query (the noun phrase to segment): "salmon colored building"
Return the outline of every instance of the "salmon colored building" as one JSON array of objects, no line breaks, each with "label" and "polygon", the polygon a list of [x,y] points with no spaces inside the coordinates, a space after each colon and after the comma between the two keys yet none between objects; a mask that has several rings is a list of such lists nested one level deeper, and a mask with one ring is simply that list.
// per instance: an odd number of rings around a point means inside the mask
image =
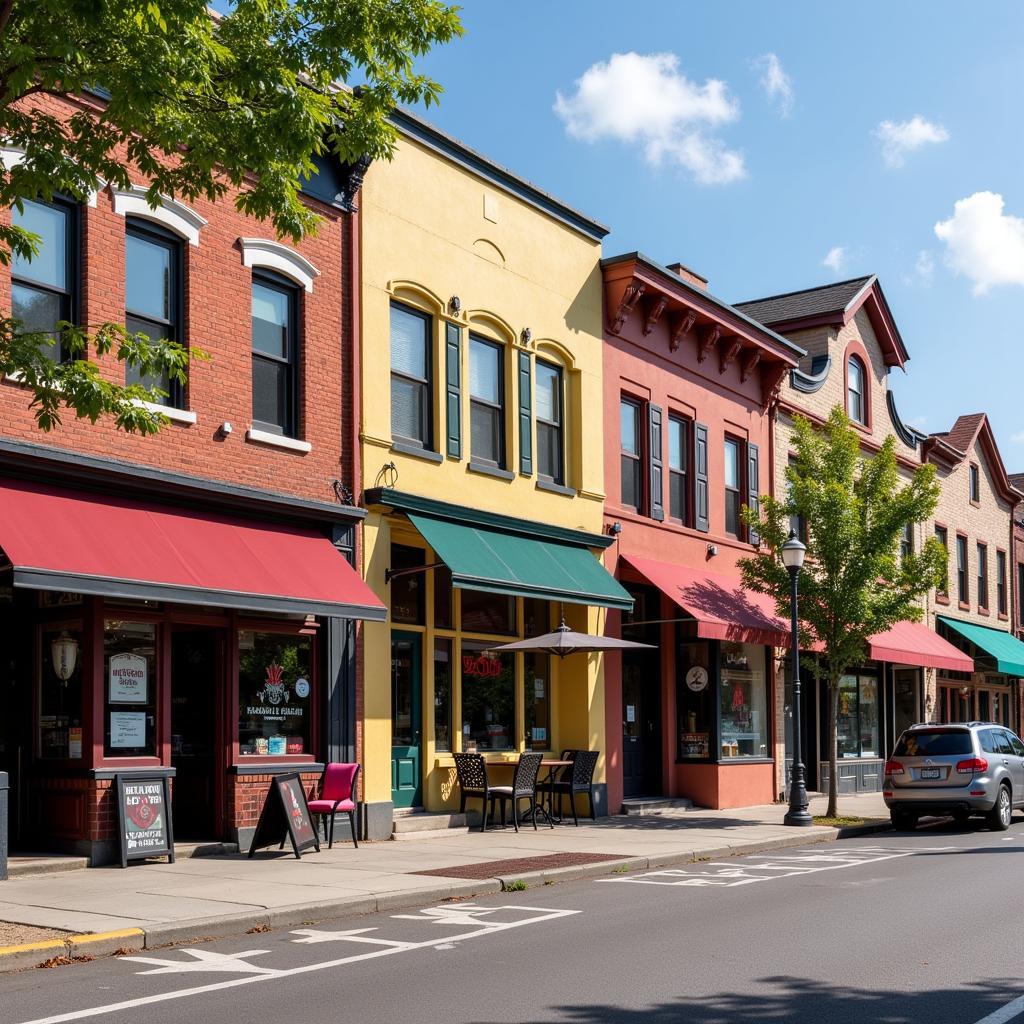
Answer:
[{"label": "salmon colored building", "polygon": [[742,590],[737,561],[755,550],[756,539],[740,520],[740,508],[772,488],[770,409],[785,375],[796,365],[804,350],[708,293],[705,280],[678,264],[666,268],[636,252],[602,260],[605,295],[604,355],[606,530],[616,538],[605,561],[635,600],[632,614],[609,613],[609,633],[650,644],[652,649],[605,656],[609,810],[617,811],[631,798],[684,798],[703,806],[720,808],[771,802],[775,798],[776,694],[773,647],[787,647],[788,627],[776,617],[771,599]]}]

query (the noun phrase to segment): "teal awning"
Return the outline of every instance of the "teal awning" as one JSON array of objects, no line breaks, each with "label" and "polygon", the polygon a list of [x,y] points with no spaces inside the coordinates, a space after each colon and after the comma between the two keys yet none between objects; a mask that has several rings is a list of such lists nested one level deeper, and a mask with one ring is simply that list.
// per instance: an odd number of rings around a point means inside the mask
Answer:
[{"label": "teal awning", "polygon": [[965,639],[993,659],[998,672],[1024,678],[1024,643],[1008,632],[941,616],[938,621],[952,631]]},{"label": "teal awning", "polygon": [[522,534],[410,513],[408,518],[449,569],[455,587],[624,610],[632,610],[632,597],[610,574],[587,547],[526,536]]}]

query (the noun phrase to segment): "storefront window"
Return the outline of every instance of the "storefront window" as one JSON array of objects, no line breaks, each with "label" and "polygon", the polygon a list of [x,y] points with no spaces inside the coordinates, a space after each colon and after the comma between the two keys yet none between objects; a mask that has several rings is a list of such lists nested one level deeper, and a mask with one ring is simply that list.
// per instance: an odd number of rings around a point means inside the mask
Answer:
[{"label": "storefront window", "polygon": [[78,626],[65,629],[43,630],[41,636],[41,667],[39,721],[39,757],[44,758],[82,758],[82,635]]},{"label": "storefront window", "polygon": [[768,723],[764,648],[758,645],[723,642],[720,648],[720,675],[721,757],[726,758],[765,758],[769,757],[768,742]]},{"label": "storefront window", "polygon": [[711,658],[711,645],[705,642],[681,644],[678,662],[678,758],[682,760],[707,759],[712,756],[716,733],[716,710],[714,702],[714,668]]},{"label": "storefront window", "polygon": [[530,653],[525,656],[524,694],[525,736],[527,749],[536,750],[547,750],[551,748],[550,729],[551,656],[539,653]]},{"label": "storefront window", "polygon": [[475,744],[478,750],[514,750],[517,745],[515,737],[515,658],[509,653],[496,655],[486,653],[489,645],[479,642],[463,641],[461,645],[461,677],[463,750]]},{"label": "storefront window", "polygon": [[298,755],[311,753],[312,663],[311,637],[260,632],[240,631],[239,636],[239,752],[244,755]]},{"label": "storefront window", "polygon": [[106,620],[104,637],[105,757],[156,756],[156,628],[155,624],[115,620]]},{"label": "storefront window", "polygon": [[880,757],[879,728],[878,681],[873,675],[847,675],[840,678],[838,718],[837,725],[837,752],[839,757]]},{"label": "storefront window", "polygon": [[523,600],[524,620],[524,637],[530,638],[550,632],[552,628],[550,617],[550,604],[546,601],[533,598],[527,598]]},{"label": "storefront window", "polygon": [[449,639],[437,639],[434,646],[434,730],[436,751],[451,751],[452,673],[452,657],[453,641]]},{"label": "storefront window", "polygon": [[434,624],[436,628],[445,629],[452,629],[454,624],[453,605],[453,593],[451,572],[446,566],[441,565],[433,570],[434,592]]},{"label": "storefront window", "polygon": [[463,589],[461,593],[461,627],[464,632],[484,634],[511,635],[516,634],[516,600],[513,596]]},{"label": "storefront window", "polygon": [[[391,581],[391,617],[393,622],[407,624],[424,625],[426,579],[424,571],[406,573],[395,577]],[[425,550],[398,544],[392,544],[391,549],[391,571],[397,573],[412,569],[416,569],[425,565]]]}]

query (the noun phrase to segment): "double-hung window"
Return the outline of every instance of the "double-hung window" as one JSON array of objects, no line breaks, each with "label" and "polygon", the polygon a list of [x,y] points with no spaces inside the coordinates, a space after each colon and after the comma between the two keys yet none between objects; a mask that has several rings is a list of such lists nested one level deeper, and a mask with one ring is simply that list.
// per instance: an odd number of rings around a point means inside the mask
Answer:
[{"label": "double-hung window", "polygon": [[957,535],[957,568],[958,590],[958,599],[961,604],[967,604],[969,600],[968,561],[968,551],[967,538],[961,535]]},{"label": "double-hung window", "polygon": [[1007,589],[1007,555],[1005,551],[997,550],[997,613],[1001,616],[1006,616],[1008,612]]},{"label": "double-hung window", "polygon": [[537,442],[537,468],[539,477],[557,484],[564,484],[564,421],[562,373],[559,367],[537,360],[536,365],[536,420]]},{"label": "double-hung window", "polygon": [[253,421],[256,428],[295,438],[298,427],[298,294],[296,288],[277,276],[262,272],[253,274],[251,298],[252,302],[252,384]]},{"label": "double-hung window", "polygon": [[[182,342],[182,245],[178,238],[156,226],[129,219],[126,230],[126,327],[130,332],[144,335],[153,341],[164,340]],[[159,389],[165,394],[157,400],[159,404],[175,407],[183,406],[182,390],[178,382],[171,382],[167,374],[156,376],[143,376],[136,367],[126,366],[126,382]]]},{"label": "double-hung window", "polygon": [[391,373],[391,421],[393,438],[425,449],[432,448],[432,396],[431,392],[432,366],[431,350],[432,320],[428,315],[392,302],[390,320]]},{"label": "double-hung window", "polygon": [[909,556],[913,554],[913,524],[907,522],[903,528],[900,539],[900,559],[903,563]]},{"label": "double-hung window", "polygon": [[620,401],[620,450],[621,504],[638,512],[642,511],[643,499],[641,404],[636,400],[623,397]]},{"label": "double-hung window", "polygon": [[12,317],[20,322],[22,333],[50,336],[54,344],[43,346],[44,354],[59,362],[68,355],[62,349],[56,325],[61,321],[73,321],[75,314],[75,287],[77,272],[76,208],[70,204],[56,200],[51,203],[23,200],[23,211],[12,209],[12,224],[39,237],[39,249],[31,260],[14,255],[11,261]]},{"label": "double-hung window", "polygon": [[[935,525],[935,538],[940,542],[945,550],[948,560],[948,531],[945,526]],[[947,564],[945,577],[942,584],[937,590],[937,594],[944,597],[948,596],[949,589],[948,584],[948,564]]]},{"label": "double-hung window", "polygon": [[978,465],[974,464],[970,464],[969,469],[969,499],[972,504],[980,504],[980,473]]},{"label": "double-hung window", "polygon": [[471,334],[470,344],[471,456],[471,460],[499,468],[505,468],[505,402],[504,351],[501,345]]},{"label": "double-hung window", "polygon": [[863,362],[856,356],[851,356],[848,361],[847,372],[847,412],[850,419],[858,424],[866,425],[867,421],[865,388],[866,384],[866,374]]},{"label": "double-hung window", "polygon": [[726,437],[724,451],[725,458],[724,473],[725,495],[725,531],[739,538],[743,530],[740,512],[742,506],[744,447],[742,442],[734,438]]},{"label": "double-hung window", "polygon": [[987,611],[989,607],[987,544],[977,543],[977,597],[979,609]]},{"label": "double-hung window", "polygon": [[668,422],[669,446],[669,516],[687,526],[693,525],[690,514],[689,441],[689,424],[687,420],[670,414]]}]

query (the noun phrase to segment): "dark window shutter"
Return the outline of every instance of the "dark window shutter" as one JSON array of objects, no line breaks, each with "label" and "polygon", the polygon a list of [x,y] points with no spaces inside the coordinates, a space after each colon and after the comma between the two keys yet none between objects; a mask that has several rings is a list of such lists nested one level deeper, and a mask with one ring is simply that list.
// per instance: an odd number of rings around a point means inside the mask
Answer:
[{"label": "dark window shutter", "polygon": [[519,363],[518,380],[519,388],[519,425],[520,457],[520,473],[524,475],[533,475],[533,431],[531,375],[531,359],[527,352],[518,353]]},{"label": "dark window shutter", "polygon": [[695,528],[701,532],[709,532],[709,494],[708,471],[708,426],[697,423],[694,426],[694,466]]},{"label": "dark window shutter", "polygon": [[650,490],[650,517],[662,522],[665,518],[664,511],[663,478],[662,408],[649,404],[648,409],[649,482]]},{"label": "dark window shutter", "polygon": [[447,456],[457,459],[461,458],[461,328],[449,322],[446,326],[446,426]]},{"label": "dark window shutter", "polygon": [[[759,509],[759,450],[757,445],[748,443],[748,506],[756,513]],[[755,545],[759,543],[760,539],[757,529],[749,528],[749,542]]]}]

